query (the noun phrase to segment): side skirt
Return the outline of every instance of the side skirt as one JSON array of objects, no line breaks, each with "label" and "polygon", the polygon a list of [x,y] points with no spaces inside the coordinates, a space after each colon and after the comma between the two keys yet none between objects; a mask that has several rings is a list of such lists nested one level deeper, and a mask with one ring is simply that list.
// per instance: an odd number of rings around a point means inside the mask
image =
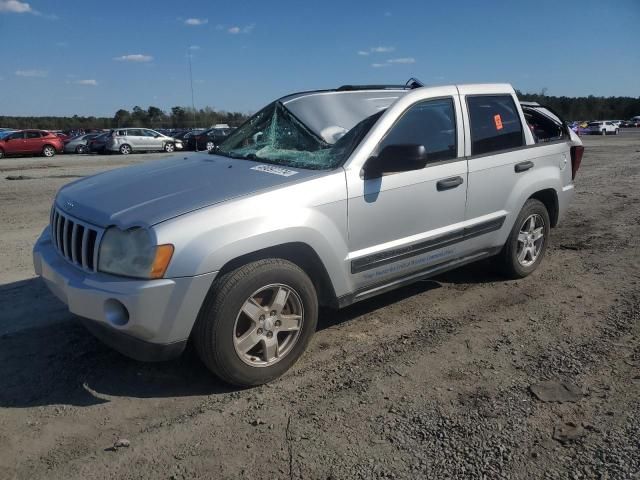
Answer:
[{"label": "side skirt", "polygon": [[500,252],[501,246],[487,250],[481,251],[456,259],[438,264],[402,277],[365,287],[351,294],[345,295],[337,299],[337,307],[342,308],[352,304],[395,289],[408,285],[417,281],[432,277],[445,272],[488,257],[494,256]]}]

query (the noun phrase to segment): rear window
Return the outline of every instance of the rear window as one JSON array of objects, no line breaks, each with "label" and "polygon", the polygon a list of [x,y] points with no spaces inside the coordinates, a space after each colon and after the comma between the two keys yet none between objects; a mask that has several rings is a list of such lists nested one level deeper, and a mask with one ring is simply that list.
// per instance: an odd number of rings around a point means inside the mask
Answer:
[{"label": "rear window", "polygon": [[467,102],[470,119],[470,123],[472,150],[472,155],[481,155],[520,147],[524,145],[523,131],[518,111],[511,95],[487,95],[485,96],[467,96]]},{"label": "rear window", "polygon": [[554,114],[543,107],[534,108],[523,106],[523,112],[528,125],[535,139],[536,143],[541,143],[565,139],[566,135],[566,131],[561,121]]}]

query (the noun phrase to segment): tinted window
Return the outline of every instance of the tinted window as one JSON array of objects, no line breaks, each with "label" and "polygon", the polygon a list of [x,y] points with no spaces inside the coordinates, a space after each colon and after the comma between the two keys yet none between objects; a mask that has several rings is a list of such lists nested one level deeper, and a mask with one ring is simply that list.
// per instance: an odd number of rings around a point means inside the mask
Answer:
[{"label": "tinted window", "polygon": [[125,132],[124,134],[128,136],[143,136],[142,131],[139,129],[129,129],[123,132]]},{"label": "tinted window", "polygon": [[493,96],[486,96],[466,97],[469,111],[472,148],[472,155],[484,154],[519,147],[524,144],[522,126],[513,98],[509,95],[497,95]]},{"label": "tinted window", "polygon": [[427,149],[429,162],[434,162],[457,158],[456,126],[455,113],[452,98],[447,99],[430,100],[416,104],[406,111],[391,129],[378,147],[378,152],[388,145],[423,145]]},{"label": "tinted window", "polygon": [[24,132],[17,132],[8,136],[7,139],[12,139],[10,140],[17,139],[23,139],[24,137]]},{"label": "tinted window", "polygon": [[37,131],[27,131],[26,133],[26,137],[27,139],[31,139],[40,138],[41,136],[41,132]]},{"label": "tinted window", "polygon": [[158,134],[156,132],[149,130],[142,130],[142,135],[148,137],[154,137]]}]

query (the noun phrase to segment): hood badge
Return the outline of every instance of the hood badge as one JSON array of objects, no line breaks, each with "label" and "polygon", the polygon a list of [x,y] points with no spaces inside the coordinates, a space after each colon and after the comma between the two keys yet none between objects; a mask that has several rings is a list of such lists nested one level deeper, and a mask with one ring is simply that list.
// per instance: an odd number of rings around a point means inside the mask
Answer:
[{"label": "hood badge", "polygon": [[76,206],[74,202],[70,201],[65,201],[64,204],[65,209],[70,210],[74,208]]}]

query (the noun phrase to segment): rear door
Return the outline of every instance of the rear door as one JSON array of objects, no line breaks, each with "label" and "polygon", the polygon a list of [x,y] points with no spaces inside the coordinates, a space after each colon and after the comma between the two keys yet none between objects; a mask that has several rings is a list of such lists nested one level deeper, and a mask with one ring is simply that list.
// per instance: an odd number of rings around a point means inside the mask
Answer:
[{"label": "rear door", "polygon": [[40,153],[43,147],[42,136],[42,132],[34,130],[28,130],[25,132],[24,149],[24,153]]}]

